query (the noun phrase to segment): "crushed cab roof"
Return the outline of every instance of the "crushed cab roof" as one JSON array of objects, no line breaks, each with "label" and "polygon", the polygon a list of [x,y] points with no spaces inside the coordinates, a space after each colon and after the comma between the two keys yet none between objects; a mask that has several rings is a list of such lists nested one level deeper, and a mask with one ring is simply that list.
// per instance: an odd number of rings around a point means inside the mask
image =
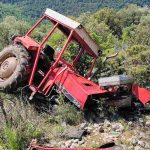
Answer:
[{"label": "crushed cab roof", "polygon": [[45,12],[45,15],[49,17],[51,19],[57,22],[61,25],[66,28],[68,28],[72,30],[74,30],[75,34],[73,35],[75,39],[79,42],[80,42],[80,43],[86,51],[87,51],[92,55],[96,55],[94,56],[98,57],[98,51],[102,49],[92,40],[92,39],[86,31],[81,24],[63,15],[51,9],[47,8]]}]

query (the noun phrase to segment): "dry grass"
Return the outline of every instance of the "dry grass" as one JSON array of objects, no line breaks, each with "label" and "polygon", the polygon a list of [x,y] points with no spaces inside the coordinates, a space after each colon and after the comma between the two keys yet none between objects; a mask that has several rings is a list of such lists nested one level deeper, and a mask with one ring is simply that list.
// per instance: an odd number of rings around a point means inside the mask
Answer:
[{"label": "dry grass", "polygon": [[[6,96],[3,100],[4,107],[7,115],[7,119],[9,120],[9,125],[10,126],[6,125],[5,118],[3,113],[0,113],[0,118],[1,116],[2,120],[0,123],[0,134],[1,132],[0,141],[0,146],[4,145],[10,149],[10,145],[12,147],[13,143],[17,143],[18,148],[17,149],[15,145],[12,149],[13,150],[21,149],[22,147],[26,147],[33,138],[37,138],[40,142],[41,138],[45,142],[49,142],[49,140],[54,139],[61,133],[64,131],[64,127],[62,127],[62,123],[64,123],[64,122],[68,125],[73,125],[78,124],[81,120],[82,122],[82,117],[81,113],[76,110],[73,106],[64,102],[63,102],[59,105],[57,110],[55,114],[52,116],[43,112],[44,113],[41,113],[37,112],[33,106],[29,104],[25,104],[20,100],[12,95],[10,95],[7,99]],[[10,138],[7,137],[12,137]]]}]

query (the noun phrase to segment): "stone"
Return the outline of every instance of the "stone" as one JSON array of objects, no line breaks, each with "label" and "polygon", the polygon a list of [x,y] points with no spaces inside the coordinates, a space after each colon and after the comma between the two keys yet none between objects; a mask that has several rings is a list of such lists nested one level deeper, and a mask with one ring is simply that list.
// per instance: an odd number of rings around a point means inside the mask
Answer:
[{"label": "stone", "polygon": [[104,122],[104,127],[110,127],[111,125],[110,120],[109,122],[106,118]]},{"label": "stone", "polygon": [[139,146],[144,148],[145,146],[145,142],[143,141],[138,141],[138,144]]},{"label": "stone", "polygon": [[124,126],[120,123],[116,123],[112,125],[112,128],[114,131],[121,132],[124,130]]},{"label": "stone", "polygon": [[104,128],[101,126],[99,129],[100,134],[101,133],[104,133]]},{"label": "stone", "polygon": [[80,125],[80,129],[84,129],[89,125],[87,123],[83,123]]},{"label": "stone", "polygon": [[74,139],[73,142],[74,143],[78,143],[79,140],[78,139]]},{"label": "stone", "polygon": [[143,118],[139,118],[139,122],[141,123],[145,123],[144,122]]},{"label": "stone", "polygon": [[100,125],[95,123],[93,126],[94,128],[98,128],[99,126]]},{"label": "stone", "polygon": [[58,145],[60,148],[62,144],[63,146],[63,142],[61,140],[59,143],[58,141]]},{"label": "stone", "polygon": [[95,144],[95,141],[92,141],[93,144]]},{"label": "stone", "polygon": [[44,144],[45,147],[54,147],[50,144]]},{"label": "stone", "polygon": [[69,147],[72,148],[78,148],[80,146],[76,143],[74,143]]},{"label": "stone", "polygon": [[69,140],[65,142],[65,146],[69,148],[73,142],[72,140]]},{"label": "stone", "polygon": [[110,143],[114,141],[114,140],[113,136],[112,136],[108,134],[103,133],[105,134],[103,134],[103,139],[104,143]]},{"label": "stone", "polygon": [[90,132],[94,129],[91,127],[87,127],[86,129],[88,133],[92,133]]},{"label": "stone", "polygon": [[63,144],[62,143],[61,148],[65,148],[67,147]]},{"label": "stone", "polygon": [[57,145],[57,142],[55,140],[51,140],[50,143],[51,147],[53,147]]},{"label": "stone", "polygon": [[135,148],[133,146],[129,146],[128,149],[129,150],[133,150]]},{"label": "stone", "polygon": [[140,138],[138,139],[141,139],[145,137],[146,136],[145,133],[141,132],[140,132],[138,137]]},{"label": "stone", "polygon": [[86,141],[82,140],[78,142],[79,145],[83,145],[85,142]]},{"label": "stone", "polygon": [[99,123],[99,126],[103,126],[105,124],[103,123]]},{"label": "stone", "polygon": [[112,137],[115,138],[119,138],[119,136],[121,136],[120,132],[111,132]]},{"label": "stone", "polygon": [[60,136],[70,139],[82,139],[82,137],[85,133],[86,130],[85,129],[71,128],[66,130],[65,130],[63,134]]},{"label": "stone", "polygon": [[150,144],[146,143],[145,144],[145,149],[150,149]]},{"label": "stone", "polygon": [[146,127],[150,127],[150,120],[147,120],[145,124]]},{"label": "stone", "polygon": [[132,139],[132,144],[135,145],[139,144],[138,143],[138,140],[135,138]]},{"label": "stone", "polygon": [[133,126],[133,122],[131,121],[129,121],[128,124],[129,126]]},{"label": "stone", "polygon": [[135,145],[134,150],[142,150],[140,146],[136,146]]},{"label": "stone", "polygon": [[95,129],[94,128],[93,133],[96,133],[98,131]]},{"label": "stone", "polygon": [[65,128],[66,128],[67,125],[66,122],[62,122],[61,126]]}]

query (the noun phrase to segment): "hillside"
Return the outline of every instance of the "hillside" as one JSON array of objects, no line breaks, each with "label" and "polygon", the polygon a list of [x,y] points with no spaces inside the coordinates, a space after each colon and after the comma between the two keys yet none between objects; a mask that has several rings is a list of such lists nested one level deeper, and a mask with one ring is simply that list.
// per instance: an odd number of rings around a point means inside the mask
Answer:
[{"label": "hillside", "polygon": [[[36,138],[40,144],[50,145],[51,147],[72,148],[99,148],[102,144],[114,141],[117,145],[121,146],[120,150],[139,150],[150,149],[150,116],[148,112],[144,110],[144,114],[142,113],[143,107],[138,101],[132,101],[134,102],[131,108],[123,109],[125,111],[120,111],[115,107],[109,107],[108,99],[105,99],[100,97],[94,100],[99,102],[97,106],[91,107],[91,111],[80,111],[65,99],[61,93],[58,97],[54,97],[58,104],[52,105],[51,103],[52,97],[45,103],[36,99],[32,101],[27,101],[29,93],[25,95],[25,89],[21,87],[13,94],[7,94],[0,92],[0,150],[19,150],[26,149],[31,140]],[[98,81],[97,78],[121,74],[133,75],[136,83],[143,87],[150,88],[150,11],[149,7],[140,7],[132,4],[121,9],[103,8],[96,11],[90,7],[93,13],[84,13],[75,18],[78,22],[82,23],[95,42],[103,48],[103,54],[97,59],[96,68],[101,68],[94,77],[92,81]],[[0,20],[0,51],[11,43],[10,38],[14,35],[24,35],[31,26],[34,19],[31,19],[25,22],[25,17],[29,16],[33,18],[37,18],[46,6],[55,9],[60,7],[59,11],[63,11],[67,14],[73,14],[73,9],[70,8],[74,5],[75,10],[80,2],[75,0],[67,5],[61,5],[66,2],[65,0],[60,4],[58,0],[54,1],[55,7],[48,6],[46,5],[53,4],[43,0],[43,4],[39,5],[38,1],[29,0],[16,2],[15,0],[11,0],[12,4],[5,0],[5,3],[0,3],[0,15],[3,20]],[[44,24],[36,30],[34,37],[38,39],[43,39],[49,31],[46,24]],[[73,139],[72,134],[68,140],[68,131],[74,134],[73,129],[77,130],[82,128],[86,134],[80,139]],[[63,44],[62,36],[56,32],[50,40],[49,43],[57,46]],[[66,57],[71,63],[71,58],[75,58],[76,47],[75,45],[70,45],[66,55]],[[90,60],[83,58],[82,60],[81,70],[83,73]],[[104,63],[105,57],[115,53],[119,51],[118,56],[112,59],[110,59]],[[123,7],[124,2],[120,3],[109,3],[110,6],[117,8]],[[89,7],[85,8],[84,6],[78,8],[80,13],[89,10]],[[144,0],[140,5],[147,4]],[[98,2],[95,0],[87,2]],[[53,96],[50,92],[48,96]],[[82,0],[82,4],[86,1]],[[75,5],[73,3],[77,2]]]},{"label": "hillside", "polygon": [[[41,3],[41,0],[1,0],[0,6],[1,10],[0,15],[5,13],[2,13],[7,11],[5,10],[9,10],[8,14],[9,12],[11,16],[13,14],[15,13],[19,18],[18,14],[21,15],[22,15],[23,18],[28,16],[29,17],[35,18],[39,17],[44,10],[48,7],[53,9],[61,13],[68,15],[79,15],[84,12],[94,12],[100,8],[107,7],[115,8],[118,9],[122,8],[127,5],[131,3],[139,5],[139,6],[150,5],[150,1],[148,0],[106,0],[105,1],[101,0],[60,0],[43,0]],[[21,10],[23,12],[21,13],[16,12],[16,10],[14,8],[14,7]],[[8,5],[8,8],[6,8],[6,5],[1,4],[3,3],[7,4],[13,4],[11,5],[12,6]],[[15,10],[14,12],[10,10],[11,10],[13,9]]]}]

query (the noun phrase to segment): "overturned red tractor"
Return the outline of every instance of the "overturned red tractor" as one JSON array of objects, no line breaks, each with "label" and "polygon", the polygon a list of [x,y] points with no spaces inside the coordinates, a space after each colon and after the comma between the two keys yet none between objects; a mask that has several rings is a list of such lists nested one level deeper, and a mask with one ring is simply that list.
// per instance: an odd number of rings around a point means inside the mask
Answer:
[{"label": "overturned red tractor", "polygon": [[[110,99],[114,99],[118,95],[122,95],[122,98],[125,93],[129,93],[127,97],[120,99],[119,97],[119,101],[123,100],[122,101],[122,105],[126,105],[126,101],[130,101],[132,93],[144,104],[150,101],[150,92],[133,84],[133,79],[127,76],[121,75],[112,77],[102,78],[99,79],[99,85],[91,81],[90,80],[91,74],[95,64],[98,57],[102,53],[102,49],[96,44],[94,42],[85,30],[81,24],[70,19],[48,8],[45,12],[43,17],[23,36],[17,36],[13,37],[13,44],[9,46],[0,52],[0,88],[4,91],[12,91],[25,84],[30,90],[30,94],[29,99],[32,100],[37,94],[45,97],[46,98],[50,97],[53,90],[54,90],[58,93],[63,93],[65,97],[71,101],[75,105],[80,109],[84,109],[85,105],[91,101],[95,96],[100,97],[107,97]],[[40,42],[35,40],[33,35],[31,34],[45,21],[53,23],[52,24],[51,28],[45,37]],[[49,44],[52,36],[56,30],[64,34],[66,38],[62,47],[58,50]],[[79,73],[77,67],[80,67],[79,60],[83,55],[88,55],[91,59],[91,66],[88,66],[89,70],[84,75]],[[70,43],[74,43],[78,46],[78,50],[75,57],[71,63],[65,59],[64,54],[67,50]],[[117,102],[115,100],[114,106]]]}]

